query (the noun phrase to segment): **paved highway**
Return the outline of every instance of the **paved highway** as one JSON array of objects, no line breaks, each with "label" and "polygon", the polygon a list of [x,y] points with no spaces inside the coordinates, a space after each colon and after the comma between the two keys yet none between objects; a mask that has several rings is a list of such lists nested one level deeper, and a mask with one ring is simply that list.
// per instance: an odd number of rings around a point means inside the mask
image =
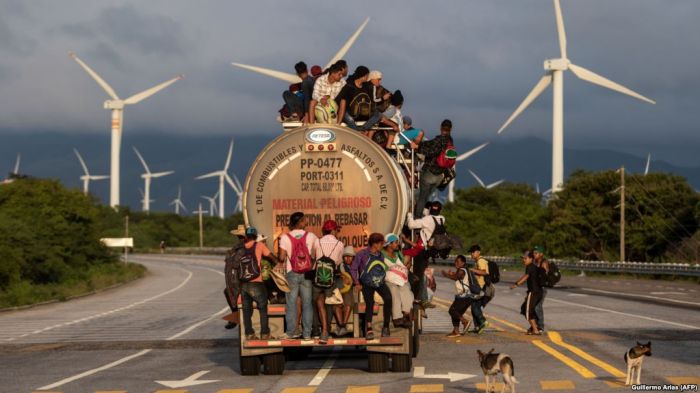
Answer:
[{"label": "paved highway", "polygon": [[[514,360],[519,392],[564,391],[626,391],[619,381],[625,374],[623,355],[637,340],[653,342],[653,356],[645,360],[642,378],[643,384],[700,383],[700,286],[692,283],[565,276],[557,289],[550,290],[544,307],[549,336],[536,337],[524,335],[526,324],[519,311],[524,289],[509,290],[506,285],[517,277],[520,271],[504,272],[496,297],[485,310],[493,326],[481,336],[468,335],[457,339],[444,337],[451,327],[446,311],[452,297],[452,282],[439,278],[435,309],[430,309],[419,353],[412,373],[368,374],[366,356],[359,351],[331,348],[316,352],[305,362],[289,362],[283,376],[242,377],[238,373],[237,330],[226,331],[220,318],[228,311],[221,293],[223,286],[220,257],[143,255],[134,258],[148,267],[148,277],[116,289],[63,303],[57,303],[24,310],[0,313],[0,392],[194,392],[228,393],[273,392],[297,393],[326,392],[483,392],[483,377],[477,361],[476,349],[509,353]],[[180,381],[189,378],[202,384],[172,389],[155,381]]]}]

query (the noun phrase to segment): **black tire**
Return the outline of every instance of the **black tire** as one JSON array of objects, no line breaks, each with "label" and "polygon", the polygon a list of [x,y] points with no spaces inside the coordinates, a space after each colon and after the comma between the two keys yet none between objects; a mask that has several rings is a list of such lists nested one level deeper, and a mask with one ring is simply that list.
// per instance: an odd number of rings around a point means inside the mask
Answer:
[{"label": "black tire", "polygon": [[281,353],[276,353],[264,355],[263,358],[264,374],[269,375],[281,375],[284,373],[285,365],[285,358],[284,353],[280,352]]},{"label": "black tire", "polygon": [[259,375],[261,364],[259,356],[240,356],[240,369],[241,375],[249,376]]},{"label": "black tire", "polygon": [[388,371],[388,361],[389,359],[388,354],[384,353],[368,352],[368,364],[370,373],[384,373]]},{"label": "black tire", "polygon": [[392,372],[410,372],[412,367],[412,358],[410,354],[392,354]]}]

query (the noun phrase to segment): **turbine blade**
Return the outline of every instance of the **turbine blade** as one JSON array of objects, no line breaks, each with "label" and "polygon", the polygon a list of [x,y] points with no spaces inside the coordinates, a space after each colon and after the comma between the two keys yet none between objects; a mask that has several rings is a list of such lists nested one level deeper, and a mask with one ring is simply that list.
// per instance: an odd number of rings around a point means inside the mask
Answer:
[{"label": "turbine blade", "polygon": [[80,163],[84,171],[85,175],[89,177],[90,175],[87,167],[85,163],[77,149],[73,148],[74,152],[79,160]]},{"label": "turbine blade", "polygon": [[77,57],[77,55],[73,52],[69,52],[69,56],[75,60],[107,93],[111,98],[115,100],[120,100],[113,88],[105,81],[93,70],[85,63]]},{"label": "turbine blade", "polygon": [[498,135],[523,111],[548,87],[552,80],[552,76],[548,74],[548,75],[543,76],[515,111],[501,127],[498,131]]},{"label": "turbine blade", "polygon": [[487,146],[490,142],[486,142],[462,154],[457,157],[456,161],[462,161],[468,158],[482,149]]},{"label": "turbine blade", "polygon": [[175,171],[163,171],[165,172],[160,172],[151,174],[152,179],[153,178],[157,178],[166,176],[175,173]]},{"label": "turbine blade", "polygon": [[110,177],[106,175],[91,175],[87,177],[91,180],[102,180],[107,179]]},{"label": "turbine blade", "polygon": [[178,189],[178,195],[177,200],[181,200],[181,186],[179,186]]},{"label": "turbine blade", "polygon": [[139,188],[138,189],[142,199],[144,198],[144,194],[143,189]]},{"label": "turbine blade", "polygon": [[560,0],[554,0],[554,5],[555,11],[558,36],[560,49],[561,57],[565,59],[567,58],[567,42],[564,24],[560,3]]},{"label": "turbine blade", "polygon": [[469,172],[476,180],[481,186],[482,187],[486,187],[484,182],[471,170],[468,170]]},{"label": "turbine blade", "polygon": [[225,172],[228,170],[232,156],[233,149],[234,145],[234,142],[232,138],[230,145],[227,157],[223,171]]},{"label": "turbine blade", "polygon": [[633,91],[623,86],[605,78],[591,71],[579,66],[570,63],[569,68],[578,78],[586,81],[636,98],[654,105],[656,102]]},{"label": "turbine blade", "polygon": [[19,153],[18,152],[13,172],[15,175],[19,174],[20,165],[21,161],[21,154]]},{"label": "turbine blade", "polygon": [[330,60],[324,69],[328,69],[334,63],[343,58],[350,48],[354,43],[362,32],[370,20],[369,16],[350,37],[344,45],[340,49]]},{"label": "turbine blade", "polygon": [[242,194],[243,188],[239,180],[235,174],[233,178],[237,186],[239,191],[239,196],[241,192]]},{"label": "turbine blade", "polygon": [[237,194],[240,192],[236,186],[236,185],[228,174],[223,175],[225,176],[226,181]]},{"label": "turbine blade", "polygon": [[124,104],[128,105],[131,104],[135,104],[155,94],[160,91],[179,80],[183,79],[184,77],[183,75],[179,75],[172,79],[146,90],[136,94],[124,100]]},{"label": "turbine blade", "polygon": [[132,146],[132,148],[138,157],[142,164],[147,174],[149,174],[151,173],[149,168],[146,163],[146,162],[140,153],[136,148]]},{"label": "turbine blade", "polygon": [[197,180],[214,177],[219,176],[221,176],[222,172],[221,171],[218,171],[214,172],[199,176],[195,178]]},{"label": "turbine blade", "polygon": [[178,200],[178,203],[182,209],[186,212],[187,212],[187,209],[183,202],[180,200]]},{"label": "turbine blade", "polygon": [[260,67],[254,66],[238,63],[230,63],[234,66],[252,71],[261,74],[268,76],[285,81],[291,83],[300,83],[301,79],[297,75],[289,73],[278,71]]},{"label": "turbine blade", "polygon": [[536,183],[536,192],[537,194],[541,194],[540,192],[540,188],[538,183]]},{"label": "turbine blade", "polygon": [[650,161],[651,155],[649,152],[646,162],[646,164],[644,172],[644,176],[646,176],[648,174],[650,167]]},{"label": "turbine blade", "polygon": [[491,189],[499,185],[504,182],[505,179],[502,179],[498,181],[490,184],[485,188],[490,189]]}]

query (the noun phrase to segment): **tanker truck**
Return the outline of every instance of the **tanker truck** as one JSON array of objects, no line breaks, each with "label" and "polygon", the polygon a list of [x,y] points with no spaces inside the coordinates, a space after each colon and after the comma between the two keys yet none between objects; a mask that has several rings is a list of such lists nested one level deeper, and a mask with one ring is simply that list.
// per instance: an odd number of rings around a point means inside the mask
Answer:
[{"label": "tanker truck", "polygon": [[[342,126],[323,124],[289,127],[262,150],[252,164],[246,178],[242,197],[245,224],[274,239],[286,232],[290,214],[299,211],[304,212],[308,223],[307,230],[320,235],[322,223],[329,219],[334,220],[342,227],[338,237],[346,245],[351,245],[357,250],[366,246],[369,233],[400,233],[407,213],[411,207],[413,189],[403,172],[413,173],[411,156],[399,153],[395,158],[363,134]],[[418,308],[414,307],[412,328],[393,328],[390,337],[378,337],[368,341],[364,336],[364,312],[373,312],[373,331],[381,331],[382,314],[377,304],[373,310],[365,310],[365,303],[356,300],[348,330],[351,336],[329,339],[327,344],[322,345],[316,340],[246,340],[245,335],[240,333],[240,372],[244,375],[256,375],[262,370],[266,374],[283,374],[286,360],[303,360],[315,346],[354,347],[368,352],[368,368],[370,372],[408,372],[418,351],[421,319]],[[285,305],[271,304],[268,308],[269,323],[272,337],[280,337],[285,331]],[[256,331],[260,331],[258,312],[256,308],[252,320]],[[240,332],[245,331],[245,326],[240,325]]]}]

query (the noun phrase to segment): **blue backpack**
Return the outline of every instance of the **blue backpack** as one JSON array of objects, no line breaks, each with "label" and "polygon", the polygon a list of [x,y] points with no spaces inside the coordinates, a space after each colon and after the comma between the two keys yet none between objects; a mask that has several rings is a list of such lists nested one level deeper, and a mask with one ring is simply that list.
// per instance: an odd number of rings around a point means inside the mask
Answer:
[{"label": "blue backpack", "polygon": [[383,261],[383,257],[381,255],[377,256],[370,254],[370,257],[365,266],[360,277],[360,281],[363,286],[367,286],[376,289],[380,287],[384,282],[386,275],[386,266]]}]

